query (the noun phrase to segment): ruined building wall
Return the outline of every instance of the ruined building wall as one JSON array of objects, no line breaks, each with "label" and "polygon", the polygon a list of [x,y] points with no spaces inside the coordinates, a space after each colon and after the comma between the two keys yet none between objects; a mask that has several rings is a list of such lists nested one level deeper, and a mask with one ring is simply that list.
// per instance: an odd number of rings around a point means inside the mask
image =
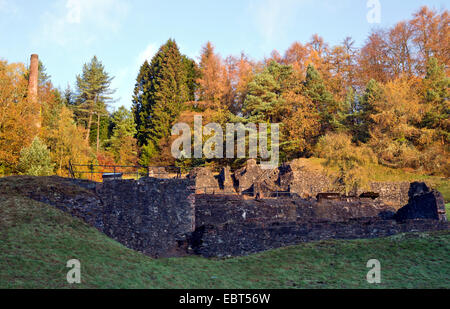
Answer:
[{"label": "ruined building wall", "polygon": [[333,238],[344,239],[381,237],[401,233],[448,229],[449,225],[446,220],[444,199],[441,194],[422,183],[411,183],[408,192],[410,198],[408,204],[399,210],[379,200],[348,198],[338,200],[316,199],[303,199],[297,196],[284,197],[275,199],[247,199],[240,195],[195,194],[195,182],[191,179],[162,179],[146,178],[138,180],[113,180],[102,183],[53,177],[39,178],[37,185],[33,185],[34,177],[22,177],[21,182],[26,184],[27,191],[21,194],[39,201],[47,203],[82,219],[110,237],[130,248],[154,257],[169,257],[190,254],[199,254],[207,257],[244,255],[303,242]]},{"label": "ruined building wall", "polygon": [[103,232],[108,236],[120,242],[130,248],[137,250],[154,257],[166,257],[186,254],[186,235],[194,231],[195,225],[195,206],[194,191],[188,188],[194,184],[188,180],[181,180],[145,178],[138,181],[126,180],[105,182],[98,187],[97,192],[103,203],[103,212],[102,216],[103,226]]},{"label": "ruined building wall", "polygon": [[[207,168],[197,168],[192,171],[189,177],[196,181],[197,194],[219,194],[223,193],[228,194],[256,194],[257,192],[266,197],[270,196],[274,192],[287,192],[296,194],[303,198],[311,198],[316,197],[319,193],[330,192],[334,192],[330,179],[323,173],[319,171],[313,171],[307,168],[295,166],[292,164],[286,164],[274,170],[262,170],[255,160],[247,160],[247,165],[231,174],[229,167],[223,169],[219,176],[214,176],[211,170]],[[372,182],[368,190],[379,194],[378,201],[388,204],[397,209],[401,208],[408,203],[408,198],[409,182]],[[356,194],[361,195],[365,191],[361,190]]]},{"label": "ruined building wall", "polygon": [[386,204],[368,199],[330,200],[318,201],[314,199],[289,198],[258,200],[246,200],[238,196],[223,196],[202,195],[196,196],[196,230],[192,235],[190,241],[193,252],[206,257],[221,257],[246,255],[275,248],[298,244],[304,242],[328,239],[350,239],[383,237],[411,231],[417,232],[448,229],[450,225],[446,221],[442,195],[436,191],[430,191],[411,199],[409,204],[397,212],[395,208]]},{"label": "ruined building wall", "polygon": [[187,236],[195,230],[195,197],[193,188],[194,184],[191,180],[143,178],[137,181],[133,180],[116,180],[99,183],[83,180],[67,179],[56,177],[47,177],[45,182],[40,178],[37,185],[33,186],[36,177],[28,177],[22,182],[29,182],[27,187],[34,189],[22,193],[35,200],[52,205],[81,219],[129,248],[142,252],[153,257],[164,257],[185,255],[187,251]]}]

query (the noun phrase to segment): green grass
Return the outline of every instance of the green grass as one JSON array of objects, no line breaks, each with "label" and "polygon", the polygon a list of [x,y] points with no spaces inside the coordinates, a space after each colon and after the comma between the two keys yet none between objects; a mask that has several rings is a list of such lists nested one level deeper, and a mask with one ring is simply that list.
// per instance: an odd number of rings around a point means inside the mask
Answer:
[{"label": "green grass", "polygon": [[[199,257],[176,258],[155,260],[126,248],[82,222],[50,206],[16,195],[0,194],[0,288],[223,288],[227,289],[240,288],[450,288],[450,267],[449,263],[450,231],[418,234],[404,234],[382,239],[342,241],[335,240],[310,243],[271,251],[246,257],[226,259],[207,259]],[[374,258],[381,262],[382,272],[382,285],[369,285],[366,281],[367,261]],[[69,285],[66,281],[66,262],[71,259],[80,259],[82,285]]]}]

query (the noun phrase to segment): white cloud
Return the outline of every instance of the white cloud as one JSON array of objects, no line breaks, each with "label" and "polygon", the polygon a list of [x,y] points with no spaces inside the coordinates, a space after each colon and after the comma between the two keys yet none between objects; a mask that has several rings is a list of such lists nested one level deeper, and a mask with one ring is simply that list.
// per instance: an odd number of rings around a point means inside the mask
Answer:
[{"label": "white cloud", "polygon": [[250,2],[249,9],[253,16],[255,25],[257,29],[266,41],[266,44],[270,44],[272,40],[284,34],[285,30],[295,21],[296,15],[303,6],[311,3],[311,0],[258,0]]},{"label": "white cloud", "polygon": [[124,0],[60,0],[49,10],[45,11],[41,18],[42,27],[40,29],[40,34],[36,40],[54,43],[63,46],[71,42],[78,45],[83,44],[87,45],[94,40],[100,35],[104,36],[118,31],[122,22],[127,15],[129,10],[129,4]]},{"label": "white cloud", "polygon": [[10,0],[0,0],[0,13],[14,14],[18,12],[18,9],[14,2]]},{"label": "white cloud", "polygon": [[158,49],[158,45],[154,43],[149,43],[146,48],[138,55],[137,60],[138,65],[142,65],[145,61],[146,60],[150,63],[151,60],[156,53]]},{"label": "white cloud", "polygon": [[82,6],[80,1],[78,0],[68,0],[66,4],[66,7],[68,11],[66,17],[67,22],[70,23],[80,23],[81,21],[81,16]]}]

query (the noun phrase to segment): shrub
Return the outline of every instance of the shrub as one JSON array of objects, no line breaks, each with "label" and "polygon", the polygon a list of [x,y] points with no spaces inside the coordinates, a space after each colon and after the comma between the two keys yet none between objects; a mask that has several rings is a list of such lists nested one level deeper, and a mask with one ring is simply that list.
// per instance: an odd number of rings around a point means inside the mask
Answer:
[{"label": "shrub", "polygon": [[18,168],[21,174],[33,176],[48,176],[53,174],[54,166],[51,160],[50,152],[45,144],[37,137],[35,137],[31,145],[21,150]]}]

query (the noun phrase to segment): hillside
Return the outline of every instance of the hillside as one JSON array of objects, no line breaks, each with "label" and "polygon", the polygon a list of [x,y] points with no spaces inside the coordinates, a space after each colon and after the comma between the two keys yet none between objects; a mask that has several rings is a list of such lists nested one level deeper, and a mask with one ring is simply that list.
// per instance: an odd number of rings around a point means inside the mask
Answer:
[{"label": "hillside", "polygon": [[[450,244],[450,232],[445,232],[399,235],[383,239],[344,241],[327,241],[310,243],[271,251],[246,257],[227,259],[206,259],[199,257],[176,258],[155,260],[128,249],[80,221],[50,206],[23,197],[20,190],[1,190],[0,199],[0,288],[369,288],[374,287],[366,283],[366,262],[373,258],[379,259],[382,266],[382,284],[375,287],[385,288],[449,288],[450,267],[448,263]],[[66,283],[66,262],[74,258],[81,260],[82,284],[73,286]],[[20,186],[16,179],[2,180],[2,188],[10,181],[10,189]]]}]

